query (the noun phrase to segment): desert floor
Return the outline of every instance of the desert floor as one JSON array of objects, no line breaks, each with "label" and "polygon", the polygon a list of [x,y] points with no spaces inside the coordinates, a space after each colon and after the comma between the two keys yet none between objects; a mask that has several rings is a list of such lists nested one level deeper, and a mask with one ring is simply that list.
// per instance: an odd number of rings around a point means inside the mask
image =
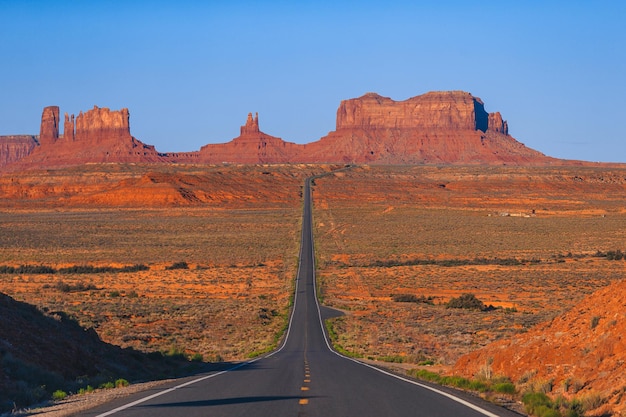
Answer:
[{"label": "desert floor", "polygon": [[[624,248],[626,217],[626,169],[594,167],[364,167],[316,179],[313,193],[319,292],[324,303],[347,313],[332,322],[342,347],[356,356],[417,366],[421,364],[452,365],[460,355],[556,316],[598,288],[624,278],[625,261],[611,261],[602,254]],[[212,361],[242,359],[273,348],[286,323],[297,265],[302,182],[306,176],[331,170],[331,166],[210,166],[97,165],[53,171],[7,174],[0,177],[0,190],[6,198],[0,204],[0,267],[25,265],[54,267],[55,273],[0,273],[0,291],[45,310],[67,312],[86,327],[94,327],[104,341],[147,351],[182,352]],[[497,309],[483,312],[445,308],[445,301],[468,292]],[[430,303],[393,301],[404,295],[415,296]],[[85,265],[110,268],[99,272],[70,267]],[[133,273],[119,269],[137,265]]]}]

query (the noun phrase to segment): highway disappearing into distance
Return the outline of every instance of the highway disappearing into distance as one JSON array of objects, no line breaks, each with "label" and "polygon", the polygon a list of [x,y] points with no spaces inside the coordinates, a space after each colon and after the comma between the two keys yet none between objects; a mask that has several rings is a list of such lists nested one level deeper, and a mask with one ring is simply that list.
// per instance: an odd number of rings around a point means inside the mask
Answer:
[{"label": "highway disappearing into distance", "polygon": [[422,416],[442,417],[479,416],[520,416],[515,413],[467,395],[443,388],[436,388],[401,377],[335,353],[330,346],[324,330],[322,314],[316,295],[311,206],[311,183],[317,176],[305,181],[300,258],[292,314],[283,343],[276,351],[251,361],[232,365],[222,370],[186,378],[117,400],[79,414],[83,416],[176,416],[193,417],[197,416],[302,417],[342,417],[357,416],[361,417]]}]

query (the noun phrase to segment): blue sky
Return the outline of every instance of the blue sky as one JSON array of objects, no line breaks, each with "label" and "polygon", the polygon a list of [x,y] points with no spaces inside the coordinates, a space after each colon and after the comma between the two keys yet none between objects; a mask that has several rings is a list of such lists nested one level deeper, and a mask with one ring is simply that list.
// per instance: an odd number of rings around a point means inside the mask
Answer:
[{"label": "blue sky", "polygon": [[0,0],[0,134],[38,133],[42,107],[57,104],[63,112],[77,114],[96,105],[113,109],[129,108],[132,135],[164,152],[198,150],[203,144],[226,142],[237,136],[249,112],[259,112],[261,130],[289,141],[307,144],[335,129],[336,110],[340,102],[372,91],[399,101],[434,90],[465,90],[482,99],[488,112],[500,111],[509,124],[511,135],[521,142],[552,157],[626,163],[626,1],[491,1],[473,2],[442,0],[435,2],[405,1],[177,1],[58,1]]}]

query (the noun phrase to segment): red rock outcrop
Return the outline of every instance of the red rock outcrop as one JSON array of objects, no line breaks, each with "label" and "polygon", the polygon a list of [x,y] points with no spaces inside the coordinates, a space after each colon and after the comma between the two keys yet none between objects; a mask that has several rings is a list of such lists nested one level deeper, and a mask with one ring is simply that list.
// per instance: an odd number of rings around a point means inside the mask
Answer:
[{"label": "red rock outcrop", "polygon": [[29,155],[19,160],[11,169],[35,166],[40,168],[47,167],[63,166],[97,162],[162,162],[166,160],[153,146],[146,145],[130,135],[129,112],[125,108],[118,111],[96,107],[84,113],[80,112],[77,117],[65,115],[63,135],[59,135],[59,108],[55,106],[45,107],[42,117],[40,141],[40,146],[35,147]]},{"label": "red rock outcrop", "polygon": [[250,113],[238,137],[226,143],[205,145],[197,152],[159,154],[152,146],[146,145],[131,136],[128,110],[111,111],[107,108],[95,108],[76,117],[65,115],[64,134],[59,136],[59,108],[54,105],[43,110],[39,145],[13,169],[31,166],[46,167],[94,162],[167,162],[190,163],[365,163],[388,164],[488,164],[541,165],[567,162],[548,157],[523,145],[508,134],[508,125],[499,112],[487,113],[481,100],[467,92],[452,91],[448,92],[431,92],[402,101],[397,101],[372,93],[353,99],[342,101],[337,112],[336,130],[317,141],[304,145],[288,142],[260,131],[258,117]]},{"label": "red rock outcrop", "polygon": [[359,128],[364,129],[396,129],[445,130],[478,130],[487,131],[487,114],[481,101],[468,93],[452,91],[453,92],[431,92],[402,101],[398,102],[374,93],[368,93],[359,98],[342,101],[337,112],[336,130]]},{"label": "red rock outcrop", "polygon": [[7,136],[0,136],[0,168],[17,161],[29,155],[38,144],[36,137],[31,135],[11,135]]},{"label": "red rock outcrop", "polygon": [[280,138],[268,135],[260,131],[257,113],[254,118],[250,112],[245,125],[241,126],[240,132],[240,136],[225,144],[211,144],[203,146],[200,150],[199,155],[199,161],[206,163],[218,163],[229,162],[250,164],[265,163],[278,163],[297,162],[297,155],[301,145],[296,144],[284,141]]},{"label": "red rock outcrop", "polygon": [[67,113],[65,113],[64,130],[64,138],[66,141],[73,142],[75,139],[75,119],[73,113],[70,118]]},{"label": "red rock outcrop", "polygon": [[48,106],[43,109],[40,128],[40,138],[39,143],[42,145],[50,145],[56,143],[59,137],[59,106]]},{"label": "red rock outcrop", "polygon": [[454,373],[470,377],[476,375],[489,364],[494,375],[506,375],[515,382],[526,380],[533,382],[550,381],[553,395],[580,396],[596,392],[606,399],[611,410],[626,413],[626,403],[622,398],[622,391],[626,384],[626,281],[622,281],[599,290],[571,310],[549,322],[540,325],[509,340],[500,341],[460,358],[454,369]]},{"label": "red rock outcrop", "polygon": [[346,100],[341,103],[337,112],[337,129],[318,141],[306,145],[299,158],[300,162],[323,162],[402,164],[422,164],[426,163],[443,164],[451,163],[472,164],[546,164],[556,161],[525,146],[508,135],[508,126],[499,113],[487,113],[481,100],[465,92],[454,91],[450,92],[433,92],[398,102],[374,93],[369,93],[359,98]]}]

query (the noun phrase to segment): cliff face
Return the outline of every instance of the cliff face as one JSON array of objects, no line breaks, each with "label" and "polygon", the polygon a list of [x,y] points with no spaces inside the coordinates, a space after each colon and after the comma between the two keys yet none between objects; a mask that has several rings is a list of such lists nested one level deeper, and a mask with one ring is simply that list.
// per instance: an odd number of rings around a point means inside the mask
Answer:
[{"label": "cliff face", "polygon": [[465,92],[432,92],[398,102],[374,93],[369,93],[359,98],[342,101],[337,112],[336,130],[360,128],[365,129],[400,129],[441,130],[472,131],[477,130],[486,131],[488,127],[488,115],[485,111],[482,101]]},{"label": "cliff face", "polygon": [[11,135],[9,136],[0,136],[0,169],[5,166],[17,161],[29,155],[38,144],[36,137],[31,135]]},{"label": "cliff face", "polygon": [[50,145],[56,143],[59,137],[59,106],[48,106],[43,109],[40,128],[40,144],[45,145]]},{"label": "cliff face", "polygon": [[555,160],[525,146],[508,135],[508,125],[499,113],[487,113],[481,100],[466,92],[455,91],[451,92],[433,92],[398,102],[371,92],[359,98],[343,101],[337,112],[337,129],[318,141],[305,146],[306,150],[300,154],[302,162],[323,162],[406,164],[421,164],[425,163],[444,164],[547,164]]}]

